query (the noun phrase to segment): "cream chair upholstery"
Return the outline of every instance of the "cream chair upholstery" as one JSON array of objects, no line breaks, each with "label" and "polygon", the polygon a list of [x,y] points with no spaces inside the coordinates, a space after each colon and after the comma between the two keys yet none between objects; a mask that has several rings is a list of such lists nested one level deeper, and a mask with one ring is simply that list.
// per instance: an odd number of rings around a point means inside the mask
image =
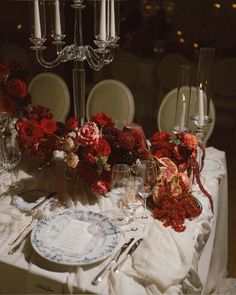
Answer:
[{"label": "cream chair upholstery", "polygon": [[64,122],[66,119],[70,109],[70,94],[67,85],[63,79],[59,76],[53,73],[48,72],[44,73],[41,73],[35,76],[30,83],[28,89],[32,97],[32,101],[33,105],[41,105],[50,109],[53,115],[53,119]]},{"label": "cream chair upholstery", "polygon": [[112,79],[108,79],[100,82],[95,85],[91,90],[88,96],[86,107],[86,115],[88,121],[94,115],[101,112],[105,113],[118,123],[118,126],[120,126],[125,122],[123,121],[131,122],[133,121],[135,110],[134,100],[131,92],[127,86],[123,82],[116,80]]},{"label": "cream chair upholstery", "polygon": [[[158,111],[157,122],[159,131],[164,131],[171,132],[172,128],[174,127],[175,121],[176,104],[177,92],[178,88],[176,88],[167,93],[167,94],[162,101]],[[206,145],[206,143],[210,137],[213,131],[215,124],[215,108],[212,100],[211,99],[210,106],[210,118],[212,118],[212,122],[206,126],[205,133],[205,137],[204,141]],[[192,114],[194,113],[194,109],[195,107],[194,103],[195,99],[191,99],[197,94],[197,90],[196,87],[192,87],[191,90],[191,97],[190,108],[189,113]],[[196,128],[193,123],[191,119],[189,119],[189,126],[190,130],[194,130]]]}]

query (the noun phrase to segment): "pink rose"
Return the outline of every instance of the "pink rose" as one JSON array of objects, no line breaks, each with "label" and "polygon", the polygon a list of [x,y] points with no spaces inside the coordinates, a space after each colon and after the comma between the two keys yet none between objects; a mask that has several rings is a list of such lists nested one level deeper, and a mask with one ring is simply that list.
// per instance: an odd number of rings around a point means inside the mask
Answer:
[{"label": "pink rose", "polygon": [[94,183],[93,184],[91,187],[91,191],[96,194],[103,194],[107,192],[111,187],[110,183],[102,180],[99,180]]},{"label": "pink rose", "polygon": [[78,130],[77,135],[77,142],[83,146],[88,145],[92,145],[97,144],[98,141],[100,137],[100,132],[97,126],[94,122],[87,122],[83,127]]}]

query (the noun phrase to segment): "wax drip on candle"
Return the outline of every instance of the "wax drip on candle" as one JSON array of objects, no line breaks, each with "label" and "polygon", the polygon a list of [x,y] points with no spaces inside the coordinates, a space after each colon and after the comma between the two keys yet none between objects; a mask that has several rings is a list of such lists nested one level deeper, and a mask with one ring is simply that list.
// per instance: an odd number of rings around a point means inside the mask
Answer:
[{"label": "wax drip on candle", "polygon": [[182,94],[182,110],[180,118],[179,129],[180,131],[184,131],[185,127],[185,123],[186,109],[186,100],[184,94]]}]

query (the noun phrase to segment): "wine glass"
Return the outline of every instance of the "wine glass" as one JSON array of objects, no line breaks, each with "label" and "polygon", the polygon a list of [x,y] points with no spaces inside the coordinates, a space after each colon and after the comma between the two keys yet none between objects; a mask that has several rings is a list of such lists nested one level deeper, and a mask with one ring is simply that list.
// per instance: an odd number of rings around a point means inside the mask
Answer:
[{"label": "wine glass", "polygon": [[157,182],[157,169],[156,162],[153,160],[144,160],[139,163],[136,167],[135,172],[136,172],[136,176],[141,177],[143,180],[142,184],[139,188],[139,195],[142,197],[144,205],[144,210],[142,215],[141,218],[145,219],[149,218],[148,217],[146,210],[146,206],[147,198],[152,195],[153,189]]},{"label": "wine glass", "polygon": [[114,220],[113,221],[119,225],[122,225],[127,223],[128,222],[128,218],[123,207],[125,193],[128,182],[131,175],[131,168],[126,164],[115,164],[112,169],[111,183],[113,188],[113,193],[115,197],[115,201],[116,205],[118,208],[118,210],[114,210],[110,211],[111,215],[110,217]]},{"label": "wine glass", "polygon": [[9,186],[10,190],[15,190],[20,188],[19,184],[16,183],[16,182],[18,175],[19,169],[18,164],[20,163],[21,159],[21,154],[18,143],[16,134],[8,134],[3,136],[2,141],[1,149],[2,153],[2,159],[1,159],[3,167],[8,171],[10,172],[11,178],[11,185]]},{"label": "wine glass", "polygon": [[[142,204],[140,200],[139,193],[140,189],[143,185],[143,179],[140,177],[131,176],[130,178],[129,176],[128,182],[126,186],[125,195],[125,200],[124,202],[126,206],[130,213],[130,218],[129,222],[135,223],[135,215],[137,208],[141,206]],[[133,225],[131,228],[131,231],[137,231],[138,229],[139,228]]]}]

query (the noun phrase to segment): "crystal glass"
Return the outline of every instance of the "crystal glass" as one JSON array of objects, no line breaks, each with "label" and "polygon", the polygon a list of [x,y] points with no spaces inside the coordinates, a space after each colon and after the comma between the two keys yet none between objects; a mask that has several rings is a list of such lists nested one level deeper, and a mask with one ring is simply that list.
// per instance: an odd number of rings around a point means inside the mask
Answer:
[{"label": "crystal glass", "polygon": [[192,77],[192,66],[190,65],[181,65],[178,70],[178,86],[176,102],[175,124],[173,132],[174,131],[179,132],[179,131],[183,132],[188,130],[188,126],[189,110],[191,93]]},{"label": "crystal glass", "polygon": [[128,218],[127,214],[123,205],[124,203],[125,194],[128,182],[131,175],[131,170],[129,166],[125,164],[117,164],[113,166],[112,171],[111,183],[113,188],[112,192],[115,198],[115,204],[117,208],[118,209],[110,210],[109,212],[105,212],[105,215],[112,219],[115,224],[119,225],[123,225],[128,223]]},{"label": "crystal glass", "polygon": [[128,180],[128,181],[125,192],[125,202],[124,200],[125,205],[128,209],[130,213],[130,218],[129,223],[130,221],[133,225],[131,228],[132,231],[137,231],[138,229],[138,227],[134,225],[135,220],[136,221],[135,217],[135,213],[138,207],[140,207],[142,204],[140,200],[139,193],[140,190],[143,185],[143,179],[140,177],[131,176]]},{"label": "crystal glass", "polygon": [[202,141],[204,140],[204,129],[207,123],[211,123],[212,119],[209,116],[210,101],[212,96],[212,72],[213,64],[215,53],[215,49],[210,47],[203,47],[205,48],[200,48],[198,65],[197,78],[197,93],[195,97],[192,98],[196,101],[193,102],[195,106],[193,113],[191,117],[196,127],[195,133],[199,140]]},{"label": "crystal glass", "polygon": [[16,134],[10,134],[8,135],[4,135],[2,139],[1,145],[2,159],[1,159],[3,167],[10,172],[11,177],[11,181],[10,190],[14,189],[19,189],[21,185],[17,184],[17,180],[19,169],[18,164],[20,163],[21,159],[21,153],[18,144],[18,139]]},{"label": "crystal glass", "polygon": [[145,219],[149,218],[148,217],[146,210],[146,204],[147,198],[151,196],[153,191],[153,189],[157,182],[157,176],[158,178],[156,162],[152,160],[146,160],[142,161],[137,165],[135,170],[136,176],[141,177],[143,180],[142,184],[139,188],[139,195],[142,197],[144,206],[144,210],[142,215],[141,218]]}]

